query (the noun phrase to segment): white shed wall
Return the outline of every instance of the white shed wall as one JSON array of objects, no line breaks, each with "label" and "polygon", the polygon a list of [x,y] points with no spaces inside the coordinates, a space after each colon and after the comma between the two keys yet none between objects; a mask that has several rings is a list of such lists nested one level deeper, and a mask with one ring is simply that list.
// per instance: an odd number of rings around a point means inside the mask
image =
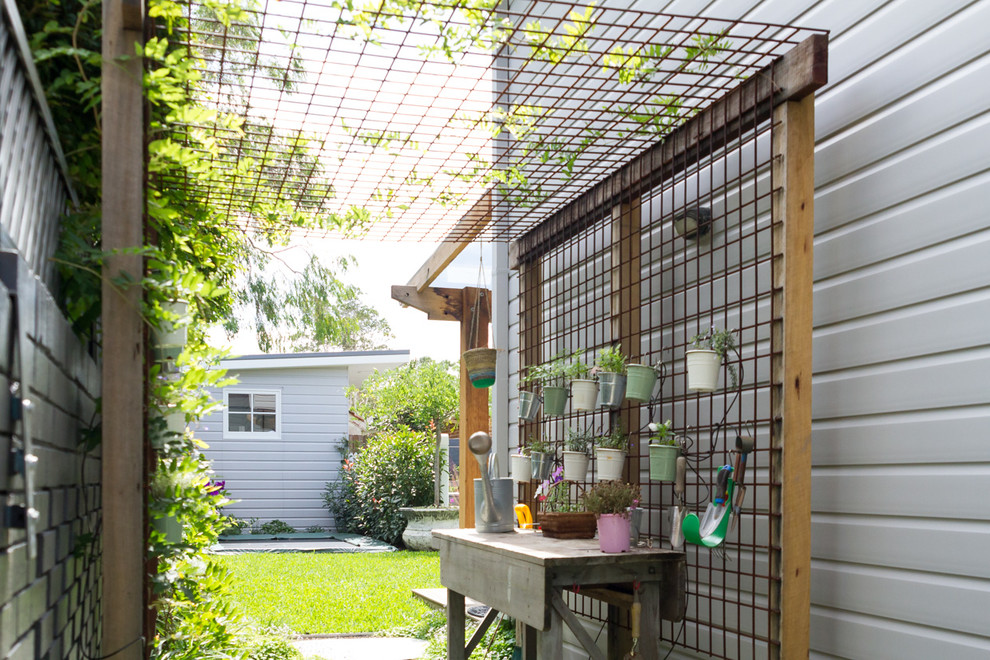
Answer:
[{"label": "white shed wall", "polygon": [[[727,0],[716,2],[642,0],[626,4],[676,13],[796,24],[831,30],[829,85],[818,92],[816,110],[816,216],[814,326],[812,657],[891,658],[990,658],[990,528],[980,494],[990,479],[990,249],[990,69],[990,3],[978,1]],[[518,365],[518,285],[514,275],[503,285],[510,295],[509,346],[513,379]],[[517,402],[509,405],[510,444],[515,447]]]},{"label": "white shed wall", "polygon": [[[222,413],[217,412],[201,420],[195,434],[210,446],[204,453],[213,460],[214,472],[224,480],[230,497],[240,501],[225,508],[226,512],[240,519],[258,518],[260,523],[279,518],[301,531],[310,526],[333,527],[332,518],[324,507],[321,495],[327,482],[336,481],[341,462],[340,446],[348,431],[348,403],[344,393],[348,383],[347,368],[314,367],[286,369],[254,369],[238,373],[232,369],[230,375],[239,379],[239,383],[230,389],[242,390],[259,389],[281,391],[281,439],[224,439]],[[223,402],[223,392],[217,389],[210,394],[218,401]]]}]

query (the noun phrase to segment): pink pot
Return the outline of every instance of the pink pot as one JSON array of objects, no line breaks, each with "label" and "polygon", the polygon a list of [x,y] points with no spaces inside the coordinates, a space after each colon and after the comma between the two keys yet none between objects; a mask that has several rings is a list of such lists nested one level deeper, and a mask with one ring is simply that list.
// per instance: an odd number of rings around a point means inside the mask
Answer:
[{"label": "pink pot", "polygon": [[601,551],[605,553],[619,553],[628,551],[630,547],[630,520],[627,514],[599,514],[597,523],[599,542]]}]

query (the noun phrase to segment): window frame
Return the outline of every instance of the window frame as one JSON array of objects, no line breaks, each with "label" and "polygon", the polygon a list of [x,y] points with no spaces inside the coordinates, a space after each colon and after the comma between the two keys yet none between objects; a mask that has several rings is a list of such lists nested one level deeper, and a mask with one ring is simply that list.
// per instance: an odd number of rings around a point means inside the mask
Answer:
[{"label": "window frame", "polygon": [[[223,389],[223,437],[233,439],[257,439],[280,440],[282,435],[281,390],[277,389],[234,387]],[[251,410],[250,414],[254,414],[254,395],[275,395],[275,432],[251,431],[230,431],[229,426],[229,394],[246,394],[251,396]]]}]

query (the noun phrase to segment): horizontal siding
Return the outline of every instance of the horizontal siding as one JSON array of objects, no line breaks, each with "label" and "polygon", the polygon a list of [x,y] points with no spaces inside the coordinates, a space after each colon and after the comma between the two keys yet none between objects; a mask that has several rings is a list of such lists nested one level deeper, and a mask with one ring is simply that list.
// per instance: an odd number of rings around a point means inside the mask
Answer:
[{"label": "horizontal siding", "polygon": [[[338,480],[341,460],[340,440],[348,434],[348,403],[344,394],[347,383],[347,368],[323,368],[252,370],[239,373],[230,372],[241,381],[230,390],[272,389],[281,391],[281,439],[259,439],[223,438],[223,417],[219,410],[200,421],[196,428],[196,434],[210,446],[205,453],[212,459],[214,471],[225,480],[228,493],[236,502],[225,510],[231,515],[245,519],[257,518],[261,523],[278,518],[300,530],[311,526],[332,527],[332,518],[323,506],[322,493],[327,483]],[[212,391],[213,399],[223,403],[222,390]]]},{"label": "horizontal siding", "polygon": [[[651,2],[610,0],[606,5],[811,26],[830,30],[829,84],[816,95],[816,213],[814,325],[811,656],[818,658],[990,658],[990,528],[980,495],[990,479],[990,240],[990,158],[986,155],[990,137],[990,3],[977,1],[845,0],[740,0]],[[705,647],[709,635],[705,626],[688,622],[681,637]],[[743,541],[762,531],[745,515],[739,529]],[[730,647],[709,648],[712,653],[745,658],[747,651]],[[657,297],[644,309],[656,314],[673,303]],[[512,357],[517,360],[518,324],[509,323]],[[730,555],[741,570],[766,560]],[[765,487],[750,495],[750,506],[766,506]],[[506,283],[514,298],[518,293],[516,277]],[[754,478],[766,478],[762,467],[753,471]],[[678,650],[671,657],[694,657]],[[669,379],[664,394],[675,391]]]}]

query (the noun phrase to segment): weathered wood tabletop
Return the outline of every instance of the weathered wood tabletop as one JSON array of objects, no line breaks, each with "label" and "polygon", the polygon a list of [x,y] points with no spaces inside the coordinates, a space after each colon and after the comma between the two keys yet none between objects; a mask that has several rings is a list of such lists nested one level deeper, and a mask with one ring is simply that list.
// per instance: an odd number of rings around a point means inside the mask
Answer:
[{"label": "weathered wood tabletop", "polygon": [[[659,642],[659,619],[679,620],[684,615],[686,574],[684,552],[656,548],[634,547],[625,553],[607,554],[600,551],[598,540],[566,540],[545,538],[541,534],[526,530],[500,534],[481,534],[472,529],[433,531],[440,544],[441,581],[455,602],[469,596],[540,631],[543,658],[559,657],[563,623],[574,629],[577,620],[560,598],[563,588],[601,587],[633,583],[639,585],[643,609],[643,639],[652,634]],[[449,614],[449,659],[463,658],[463,611],[459,616],[452,605]],[[573,630],[585,646],[592,643]]]}]

